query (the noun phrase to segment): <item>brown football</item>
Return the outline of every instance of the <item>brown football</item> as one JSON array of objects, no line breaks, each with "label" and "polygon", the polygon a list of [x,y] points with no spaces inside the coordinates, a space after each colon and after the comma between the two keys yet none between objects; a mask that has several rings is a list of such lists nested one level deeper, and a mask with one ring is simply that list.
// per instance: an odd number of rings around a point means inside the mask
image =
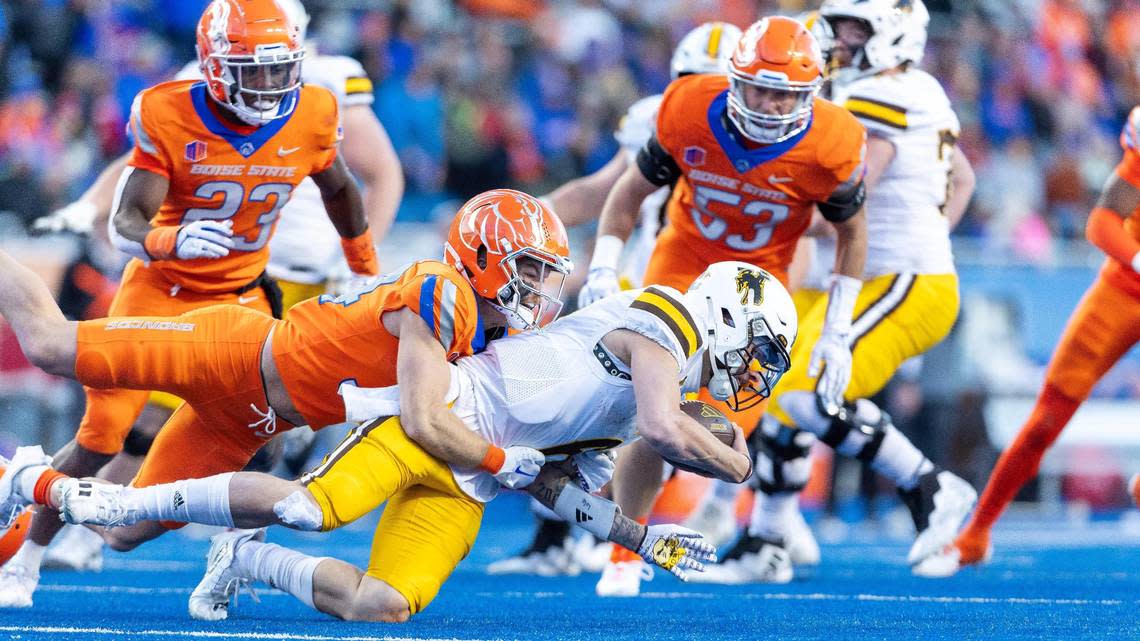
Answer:
[{"label": "brown football", "polygon": [[[696,400],[681,401],[680,409],[707,429],[722,442],[731,447],[735,439],[735,431],[729,418],[717,408],[707,403]],[[694,473],[703,476],[709,476],[708,473],[681,462],[665,459],[672,465],[678,469]]]}]

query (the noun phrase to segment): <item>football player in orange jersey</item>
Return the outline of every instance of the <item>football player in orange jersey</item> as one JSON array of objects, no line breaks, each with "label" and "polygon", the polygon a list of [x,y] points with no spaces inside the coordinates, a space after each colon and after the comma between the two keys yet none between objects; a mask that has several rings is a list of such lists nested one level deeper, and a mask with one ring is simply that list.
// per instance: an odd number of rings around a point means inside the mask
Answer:
[{"label": "football player in orange jersey", "polygon": [[[636,164],[623,174],[606,200],[583,301],[588,302],[616,292],[616,261],[633,226],[639,203],[659,186],[677,181],[667,209],[668,224],[659,236],[644,281],[684,289],[712,262],[736,259],[762,267],[784,282],[797,243],[808,227],[815,207],[835,226],[839,247],[831,289],[827,326],[812,354],[813,370],[822,370],[820,391],[826,403],[837,404],[850,376],[851,354],[845,339],[850,330],[852,313],[859,291],[867,242],[863,210],[865,130],[848,111],[816,96],[822,83],[823,60],[819,45],[803,25],[789,18],[769,16],[748,27],[730,60],[728,77],[702,74],[678,79],[668,87],[659,109],[656,132],[639,154]],[[659,488],[661,459],[635,444],[622,451],[614,484],[615,497],[626,513],[644,519]],[[641,561],[616,550],[597,587],[600,595],[630,595],[638,593]],[[763,397],[742,398],[732,393],[728,408],[747,432],[755,427],[763,410]],[[731,380],[713,380],[712,386],[730,386]]]},{"label": "football player in orange jersey", "polygon": [[[416,383],[400,386],[399,406],[407,415],[404,430],[428,452],[459,467],[490,470],[506,486],[522,486],[532,480],[543,460],[542,453],[526,448],[497,449],[466,428],[444,403],[449,381],[447,361],[483,350],[487,340],[508,327],[527,330],[558,314],[560,285],[572,267],[564,228],[552,212],[533,197],[510,189],[482,193],[464,205],[453,221],[444,253],[446,262],[422,261],[342,296],[321,296],[295,306],[285,321],[232,305],[213,306],[176,317],[118,317],[78,323],[64,321],[49,293],[31,272],[0,252],[0,268],[10,277],[0,288],[0,310],[12,326],[29,358],[47,371],[74,378],[94,388],[156,389],[174,394],[187,401],[162,428],[133,484],[142,486],[239,470],[273,435],[306,423],[314,429],[346,421],[338,390],[348,380],[365,387],[388,387],[400,380]],[[105,538],[111,546],[124,551],[165,532],[166,526],[152,522],[108,532]],[[0,484],[10,488],[19,470],[51,461],[35,448],[22,448],[9,465]],[[24,606],[29,605],[39,569],[19,563]],[[41,491],[46,491],[51,478],[43,477]]]},{"label": "football player in orange jersey", "polygon": [[[378,265],[359,192],[337,151],[340,129],[336,100],[328,90],[300,83],[300,68],[305,52],[297,23],[273,0],[212,0],[196,27],[198,56],[206,81],[165,82],[140,93],[132,106],[129,127],[135,144],[127,167],[120,178],[109,228],[113,244],[135,258],[127,267],[109,315],[171,316],[213,304],[229,303],[280,316],[279,292],[264,274],[268,258],[268,243],[280,211],[299,182],[309,175],[318,184],[328,215],[339,233],[351,269],[358,274],[377,274]],[[148,390],[87,389],[87,408],[75,438],[54,457],[60,470],[77,475],[94,474],[117,453],[147,400]],[[37,567],[45,546],[59,529],[58,521],[47,515],[33,520],[30,543],[0,573],[0,604],[27,602],[20,590],[7,588],[22,581],[18,567]]]},{"label": "football player in orange jersey", "polygon": [[1086,238],[1108,255],[1098,276],[1072,314],[1048,366],[1043,387],[1025,424],[999,459],[973,515],[952,546],[938,559],[931,559],[924,565],[927,576],[951,575],[963,566],[984,562],[992,553],[989,530],[1025,483],[1036,475],[1042,457],[1104,374],[1140,340],[1140,222],[1135,214],[1140,206],[1140,106],[1132,110],[1119,140],[1125,154],[1107,181],[1086,225]]}]

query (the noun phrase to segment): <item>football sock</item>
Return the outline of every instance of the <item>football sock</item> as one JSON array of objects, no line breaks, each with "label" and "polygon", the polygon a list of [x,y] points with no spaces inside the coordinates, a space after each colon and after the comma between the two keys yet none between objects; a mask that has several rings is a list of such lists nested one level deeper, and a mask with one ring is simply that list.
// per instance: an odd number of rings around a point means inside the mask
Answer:
[{"label": "football sock", "polygon": [[328,557],[313,557],[275,544],[252,540],[241,543],[234,552],[238,573],[243,577],[262,582],[291,594],[310,607],[314,607],[313,596],[313,578],[317,566]]},{"label": "football sock", "polygon": [[13,481],[19,495],[24,500],[30,503],[37,503],[35,490],[38,481],[44,473],[52,471],[52,468],[46,465],[33,465],[25,468],[19,471]]},{"label": "football sock", "polygon": [[16,565],[22,565],[37,576],[47,547],[38,544],[27,538],[9,562],[9,564]]},{"label": "football sock", "polygon": [[1027,481],[1036,475],[1043,455],[1060,434],[1082,402],[1067,397],[1055,388],[1047,384],[1043,389],[1028,420],[1023,426],[1011,445],[1001,455],[993,471],[967,529],[975,531],[988,531]]},{"label": "football sock", "polygon": [[882,475],[890,479],[902,490],[910,490],[917,486],[919,477],[935,468],[932,463],[908,439],[892,425],[885,427],[883,439],[875,458],[871,462],[871,466]]},{"label": "football sock", "polygon": [[128,487],[124,489],[123,498],[128,510],[136,512],[140,515],[139,520],[161,520],[233,527],[234,523],[229,504],[229,482],[234,473],[226,473],[204,478],[186,480],[140,488]]},{"label": "football sock", "polygon": [[798,508],[799,492],[783,492],[775,494],[767,494],[761,491],[756,493],[747,534],[754,536],[772,538],[781,538],[786,534],[784,524]]}]

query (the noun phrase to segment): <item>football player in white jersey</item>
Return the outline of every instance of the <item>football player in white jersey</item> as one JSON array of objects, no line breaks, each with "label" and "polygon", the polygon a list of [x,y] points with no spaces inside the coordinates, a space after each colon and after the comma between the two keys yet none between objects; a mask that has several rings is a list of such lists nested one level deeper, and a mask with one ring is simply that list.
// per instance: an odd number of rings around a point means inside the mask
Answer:
[{"label": "football player in white jersey", "polygon": [[[359,62],[344,56],[308,55],[302,67],[303,81],[327,88],[337,97],[344,135],[339,150],[356,179],[360,180],[369,226],[375,241],[380,243],[391,226],[403,194],[404,178],[400,163],[387,134],[372,110],[373,86]],[[266,271],[280,285],[284,311],[302,300],[325,293],[328,283],[349,273],[340,245],[340,238],[324,212],[319,190],[311,179],[305,179],[294,191],[282,213],[270,244],[270,261]],[[130,154],[126,154],[112,162],[77,201],[36,221],[35,227],[42,231],[69,231],[85,233],[104,228],[111,208],[116,184]],[[156,392],[124,445],[124,450],[103,470],[102,478],[125,483],[134,477],[157,431],[181,402],[174,396]],[[102,540],[85,528],[70,528],[47,553],[44,565],[49,568],[99,570],[102,564]],[[277,0],[304,34],[310,18],[298,0]],[[201,78],[199,63],[190,62],[180,70],[175,79]],[[311,430],[293,430],[289,438],[312,436]],[[0,591],[5,583],[0,574]]]},{"label": "football player in white jersey", "polygon": [[[614,136],[621,148],[607,164],[592,174],[571,180],[543,197],[568,228],[597,220],[611,188],[653,134],[662,93],[639,99],[625,113]],[[623,249],[603,246],[595,248],[591,269],[604,271],[604,287],[582,292],[579,298],[581,306],[617,291],[639,287],[662,221],[664,206],[670,192],[670,187],[663,187],[643,200],[633,238]],[[539,522],[531,544],[517,555],[494,562],[487,567],[490,574],[576,575],[583,567],[588,570],[601,569],[596,560],[578,557],[579,548],[571,537],[569,524],[543,509],[539,502],[532,500],[532,509]],[[728,61],[741,35],[740,29],[729,23],[708,21],[689,31],[679,42],[673,53],[670,64],[671,80],[690,74],[726,73]],[[609,546],[604,546],[600,554],[583,553],[587,557],[609,558]]]},{"label": "football player in white jersey", "polygon": [[816,378],[808,375],[807,356],[825,321],[826,301],[817,304],[801,318],[803,334],[793,358],[793,368],[776,391],[760,429],[757,468],[759,488],[747,531],[721,563],[702,577],[719,583],[788,582],[793,575],[787,540],[802,521],[797,498],[809,478],[808,449],[818,438],[841,454],[864,461],[895,483],[912,516],[918,533],[907,560],[917,572],[921,562],[949,543],[976,500],[976,492],[964,480],[932,463],[894,427],[888,415],[866,399],[880,390],[905,360],[928,350],[944,338],[957,318],[960,297],[948,233],[964,213],[973,189],[973,171],[956,143],[959,123],[939,82],[917,67],[923,56],[929,15],[921,0],[825,0],[818,13],[833,32],[831,100],[846,107],[867,129],[868,249],[865,278],[848,340],[853,352],[853,369],[842,407],[827,406],[816,392]]},{"label": "football player in white jersey", "polygon": [[[484,353],[459,360],[452,370],[452,410],[491,443],[540,449],[548,463],[528,491],[556,513],[603,539],[616,542],[683,579],[716,553],[697,533],[674,525],[644,526],[622,515],[614,502],[589,494],[608,481],[614,468],[609,450],[639,438],[663,456],[709,476],[738,483],[750,478],[753,465],[738,425],[733,445],[728,447],[678,408],[683,393],[705,388],[735,408],[766,396],[787,369],[798,329],[791,298],[775,277],[747,263],[724,262],[711,265],[684,295],[666,286],[626,291],[557,321],[541,332],[524,333],[496,341]],[[142,520],[168,520],[243,527],[277,524],[308,531],[334,529],[388,502],[375,535],[367,573],[339,560],[313,557],[262,542],[260,531],[233,532],[215,536],[205,577],[190,598],[190,611],[196,618],[225,619],[229,598],[243,581],[260,580],[287,591],[318,610],[349,620],[403,621],[426,606],[475,540],[485,503],[495,497],[500,485],[481,471],[451,468],[424,452],[402,432],[397,389],[367,389],[341,385],[349,417],[386,416],[360,425],[315,469],[296,482],[248,471],[136,489],[75,479],[64,481],[58,502],[66,520],[108,526],[125,525]],[[11,483],[14,497],[23,497],[22,483]]]}]

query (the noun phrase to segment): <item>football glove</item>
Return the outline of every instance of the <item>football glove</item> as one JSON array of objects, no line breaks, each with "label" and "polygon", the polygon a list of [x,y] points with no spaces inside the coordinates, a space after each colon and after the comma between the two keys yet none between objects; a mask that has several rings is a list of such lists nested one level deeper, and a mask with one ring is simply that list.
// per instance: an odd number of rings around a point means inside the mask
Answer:
[{"label": "football glove", "polygon": [[82,234],[86,234],[91,232],[98,213],[96,206],[88,201],[79,200],[54,211],[47,215],[36,219],[33,223],[33,230],[40,232],[56,232],[69,231]]},{"label": "football glove", "polygon": [[598,492],[613,476],[615,465],[615,458],[612,450],[593,450],[576,454],[570,459],[573,466],[574,479],[585,492]]},{"label": "football glove", "polygon": [[636,552],[647,562],[667,570],[683,581],[688,581],[688,571],[703,572],[705,568],[704,562],[716,562],[716,548],[705,540],[700,533],[674,524],[662,524],[648,527],[644,539]]},{"label": "football glove", "polygon": [[822,405],[830,414],[834,414],[843,403],[843,395],[850,381],[852,366],[852,354],[847,338],[847,333],[824,330],[813,349],[808,371],[810,377],[819,377],[816,386],[816,391]]},{"label": "football glove", "polygon": [[593,267],[588,272],[587,281],[580,290],[578,300],[579,307],[585,307],[592,303],[621,291],[620,282],[616,270],[610,267]]},{"label": "football glove", "polygon": [[529,485],[535,480],[545,461],[544,453],[532,448],[523,446],[512,446],[504,448],[504,460],[499,470],[493,473],[494,478],[502,485],[510,489],[516,489],[523,488]]},{"label": "football glove", "polygon": [[229,255],[229,251],[235,247],[235,242],[233,238],[232,221],[200,220],[185,224],[179,229],[175,246],[175,255],[178,259],[219,258]]}]

